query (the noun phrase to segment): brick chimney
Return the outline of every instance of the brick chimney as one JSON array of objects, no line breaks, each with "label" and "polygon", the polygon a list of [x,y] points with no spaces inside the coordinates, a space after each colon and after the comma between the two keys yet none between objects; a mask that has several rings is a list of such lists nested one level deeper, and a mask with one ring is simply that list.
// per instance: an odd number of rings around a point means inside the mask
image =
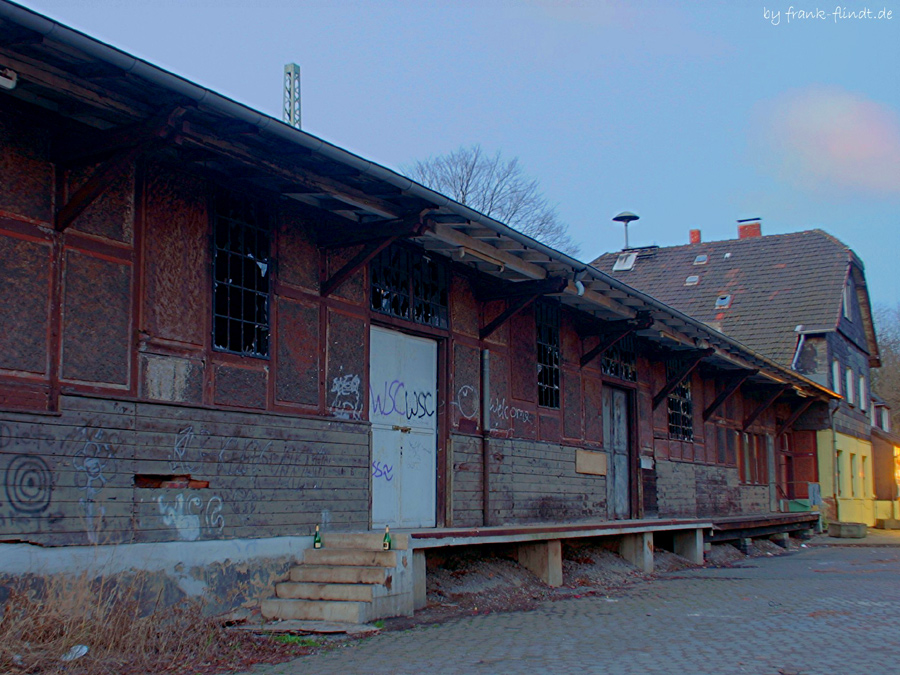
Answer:
[{"label": "brick chimney", "polygon": [[738,220],[738,239],[744,239],[761,237],[761,218],[750,218],[752,219]]},{"label": "brick chimney", "polygon": [[689,232],[689,238],[690,244],[697,244],[701,243],[701,231],[698,229],[690,229]]}]

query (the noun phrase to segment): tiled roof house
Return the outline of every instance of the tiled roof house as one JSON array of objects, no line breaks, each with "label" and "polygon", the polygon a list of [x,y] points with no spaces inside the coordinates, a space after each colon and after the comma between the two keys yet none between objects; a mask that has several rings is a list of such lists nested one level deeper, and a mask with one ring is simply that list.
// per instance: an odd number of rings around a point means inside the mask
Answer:
[{"label": "tiled roof house", "polygon": [[817,229],[792,233],[762,236],[760,221],[740,222],[737,239],[702,243],[699,230],[692,230],[688,245],[668,247],[645,247],[604,254],[592,262],[595,267],[730,336],[749,347],[843,395],[843,399],[834,410],[831,428],[818,434],[818,475],[803,477],[820,482],[823,497],[842,507],[830,516],[873,524],[878,517],[893,518],[893,512],[879,515],[872,486],[871,427],[874,413],[869,369],[881,365],[862,260],[851,249],[830,234]]}]

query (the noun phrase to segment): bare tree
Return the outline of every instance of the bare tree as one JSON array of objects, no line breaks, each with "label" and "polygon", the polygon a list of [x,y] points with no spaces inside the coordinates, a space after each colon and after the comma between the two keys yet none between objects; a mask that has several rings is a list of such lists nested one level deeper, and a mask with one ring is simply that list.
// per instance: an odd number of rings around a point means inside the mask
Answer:
[{"label": "bare tree", "polygon": [[891,424],[893,430],[900,430],[900,304],[892,308],[885,306],[879,307],[875,313],[875,319],[880,357],[882,366],[872,371],[873,387],[875,393],[884,398],[891,409]]},{"label": "bare tree", "polygon": [[567,226],[560,221],[556,207],[548,202],[539,189],[538,180],[525,176],[517,158],[507,160],[498,152],[493,155],[486,154],[479,144],[463,147],[449,153],[418,161],[404,169],[411,177],[424,185],[569,255],[578,255],[579,248],[567,233]]}]

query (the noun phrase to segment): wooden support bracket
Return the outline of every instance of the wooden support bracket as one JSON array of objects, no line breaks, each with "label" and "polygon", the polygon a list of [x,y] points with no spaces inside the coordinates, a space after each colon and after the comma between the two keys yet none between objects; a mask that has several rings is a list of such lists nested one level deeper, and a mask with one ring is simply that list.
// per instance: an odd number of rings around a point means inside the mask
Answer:
[{"label": "wooden support bracket", "polygon": [[146,136],[143,141],[125,149],[96,168],[87,180],[56,213],[54,227],[58,232],[62,232],[98,198],[122,172],[140,156],[158,149],[169,143],[171,137],[175,132],[178,121],[185,112],[184,108],[179,108],[167,115],[162,123],[153,123],[145,129]]},{"label": "wooden support bracket", "polygon": [[648,313],[641,312],[635,319],[622,322],[614,322],[617,324],[624,324],[623,328],[615,332],[601,334],[601,339],[599,344],[581,357],[580,362],[581,367],[585,366],[593,360],[613,347],[625,338],[637,331],[649,328],[653,323],[653,317]]},{"label": "wooden support bracket", "polygon": [[484,340],[494,332],[508,320],[523,310],[540,297],[555,293],[561,293],[568,286],[568,280],[563,277],[549,277],[545,279],[518,283],[517,285],[527,286],[528,292],[522,295],[510,296],[512,300],[504,311],[480,330],[480,339]]},{"label": "wooden support bracket", "polygon": [[777,430],[775,437],[777,439],[790,429],[791,427],[799,418],[817,399],[809,398],[798,406],[784,423]]},{"label": "wooden support bracket", "polygon": [[389,246],[399,239],[418,236],[426,229],[426,225],[419,220],[420,216],[418,214],[415,221],[402,228],[397,228],[395,233],[376,240],[371,240],[366,243],[360,252],[322,284],[321,295],[325,297],[331,294],[351,276]]},{"label": "wooden support bracket", "polygon": [[749,414],[745,419],[743,423],[742,429],[745,433],[757,418],[765,412],[768,408],[772,406],[781,395],[792,388],[790,385],[780,385]]},{"label": "wooden support bracket", "polygon": [[743,383],[750,377],[758,373],[758,370],[745,371],[732,379],[704,411],[702,417],[705,423],[711,416],[735,394]]},{"label": "wooden support bracket", "polygon": [[652,409],[655,410],[664,399],[682,382],[688,377],[699,364],[701,360],[713,354],[715,350],[711,348],[699,351],[690,359],[686,361],[682,367],[663,387],[654,397],[652,403]]}]

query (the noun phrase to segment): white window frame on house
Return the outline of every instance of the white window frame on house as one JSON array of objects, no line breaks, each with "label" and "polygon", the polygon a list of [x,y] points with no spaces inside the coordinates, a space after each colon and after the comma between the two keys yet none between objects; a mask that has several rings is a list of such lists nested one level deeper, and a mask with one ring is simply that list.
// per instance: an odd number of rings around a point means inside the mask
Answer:
[{"label": "white window frame on house", "polygon": [[852,316],[850,300],[851,300],[850,285],[849,280],[844,286],[842,298],[842,309],[843,315],[847,320],[852,321]]},{"label": "white window frame on house", "polygon": [[847,402],[852,406],[855,406],[856,402],[855,398],[855,385],[852,368],[848,367],[845,372],[845,382]]},{"label": "white window frame on house", "polygon": [[841,367],[840,363],[837,359],[833,359],[832,364],[832,383],[833,391],[838,394],[841,394],[842,385],[841,371]]},{"label": "white window frame on house", "polygon": [[861,410],[866,411],[869,406],[867,384],[865,374],[860,374],[858,379],[859,385],[859,405]]}]

